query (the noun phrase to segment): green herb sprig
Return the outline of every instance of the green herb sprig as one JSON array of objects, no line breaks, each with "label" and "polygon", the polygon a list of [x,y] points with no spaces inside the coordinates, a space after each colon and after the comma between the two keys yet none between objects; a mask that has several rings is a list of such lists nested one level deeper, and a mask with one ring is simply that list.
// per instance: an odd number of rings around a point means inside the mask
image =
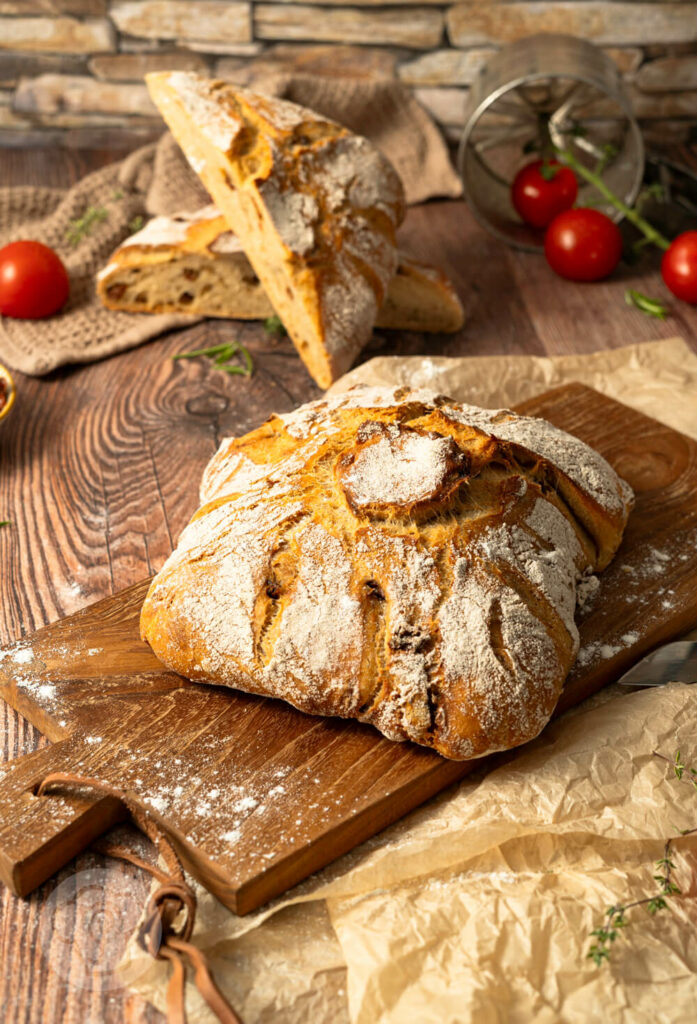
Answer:
[{"label": "green herb sprig", "polygon": [[[251,377],[253,373],[253,363],[251,355],[246,347],[239,342],[233,341],[202,349],[177,354],[172,357],[174,361],[203,357],[212,360],[214,367],[231,375],[240,375]],[[242,361],[232,362],[235,358]]]},{"label": "green herb sprig", "polygon": [[278,336],[282,336],[287,333],[281,319],[276,315],[267,318],[264,322],[264,330],[269,334]]},{"label": "green herb sprig", "polygon": [[8,520],[3,520],[5,521],[0,521],[0,528],[6,527],[12,525],[12,521]]},{"label": "green herb sprig", "polygon": [[649,316],[663,320],[665,319],[669,312],[669,308],[657,300],[653,299],[634,289],[627,289],[625,292],[625,301],[627,305],[632,306],[641,312]]},{"label": "green herb sprig", "polygon": [[[66,243],[72,247],[76,247],[85,238],[91,234],[96,226],[109,218],[109,208],[105,205],[89,205],[81,216],[70,220],[65,236]],[[134,233],[144,226],[145,220],[143,216],[139,214],[132,218],[128,225],[129,233]],[[124,191],[116,188],[109,197],[112,202],[117,202],[125,197]]]},{"label": "green herb sprig", "polygon": [[82,240],[90,234],[96,225],[108,219],[109,213],[107,209],[103,206],[88,206],[82,216],[74,219],[69,222],[69,227],[64,238],[71,247],[76,247]]},{"label": "green herb sprig", "polygon": [[[682,895],[681,888],[673,881],[672,872],[677,868],[671,858],[673,838],[668,838],[664,845],[663,856],[655,862],[656,872],[653,877],[657,884],[656,892],[644,897],[627,903],[614,905],[606,909],[604,923],[590,933],[590,937],[595,940],[591,944],[587,955],[598,967],[610,960],[612,945],[629,923],[626,917],[627,912],[639,906],[645,906],[651,916],[668,908],[668,900]],[[654,751],[654,755],[670,764],[677,779],[686,782],[697,790],[697,769],[686,766],[678,749],[673,759]],[[679,835],[684,836],[697,833],[697,828],[676,830]]]}]

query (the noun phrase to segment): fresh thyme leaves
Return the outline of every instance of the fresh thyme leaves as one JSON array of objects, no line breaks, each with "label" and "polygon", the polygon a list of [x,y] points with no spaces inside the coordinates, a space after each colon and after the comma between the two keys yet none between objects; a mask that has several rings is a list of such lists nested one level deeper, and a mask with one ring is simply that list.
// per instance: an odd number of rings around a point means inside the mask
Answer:
[{"label": "fresh thyme leaves", "polygon": [[[211,359],[215,368],[223,371],[230,375],[240,375],[251,377],[253,372],[253,363],[252,358],[247,348],[239,342],[229,342],[208,348],[176,354],[172,357],[174,361],[203,357]],[[236,357],[238,361],[232,362]]]},{"label": "fresh thyme leaves", "polygon": [[11,524],[13,523],[9,520],[3,520],[5,521],[0,521],[0,528],[1,528],[13,525]]},{"label": "fresh thyme leaves", "polygon": [[[65,240],[71,247],[75,247],[85,238],[90,235],[97,225],[108,219],[109,215],[109,210],[106,205],[89,205],[81,216],[73,219],[69,223],[65,236]],[[131,234],[141,229],[145,222],[144,217],[140,214],[133,217],[128,225],[128,229]],[[115,189],[108,198],[113,202],[123,199],[126,194],[120,189]]]},{"label": "fresh thyme leaves", "polygon": [[287,333],[280,317],[275,315],[268,318],[264,321],[264,330],[270,334],[279,336],[284,335]]},{"label": "fresh thyme leaves", "polygon": [[649,297],[634,289],[627,289],[625,292],[625,300],[626,304],[634,307],[645,314],[663,320],[669,312],[668,308],[660,302]]},{"label": "fresh thyme leaves", "polygon": [[86,237],[91,233],[95,226],[108,218],[109,214],[108,210],[102,206],[88,206],[82,216],[74,219],[69,222],[69,227],[65,236],[65,240],[70,246],[75,247]]},{"label": "fresh thyme leaves", "polygon": [[[651,916],[667,908],[669,899],[682,895],[682,891],[672,878],[672,872],[677,868],[671,858],[672,838],[668,838],[664,845],[663,856],[655,862],[657,872],[653,877],[657,884],[657,889],[653,894],[631,902],[611,906],[606,909],[604,923],[589,934],[594,939],[586,956],[599,966],[610,960],[612,944],[616,941],[622,929],[626,928],[628,924],[626,917],[628,911],[639,906],[645,906]],[[670,764],[677,779],[685,782],[697,789],[697,769],[686,766],[678,749],[672,760],[654,750],[653,755]],[[697,833],[697,827],[684,830],[676,830],[680,836],[685,836]]]}]

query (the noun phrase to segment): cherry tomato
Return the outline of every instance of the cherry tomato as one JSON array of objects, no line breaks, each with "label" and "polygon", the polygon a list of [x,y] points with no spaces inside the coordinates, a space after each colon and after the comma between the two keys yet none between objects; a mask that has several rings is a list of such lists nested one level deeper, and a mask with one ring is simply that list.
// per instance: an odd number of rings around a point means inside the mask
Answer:
[{"label": "cherry tomato", "polygon": [[553,270],[561,276],[576,281],[596,281],[608,276],[619,262],[622,250],[622,239],[619,229],[609,217],[597,210],[588,208],[577,208],[560,213],[552,222],[546,232],[544,249],[547,261]]},{"label": "cherry tomato", "polygon": [[676,237],[663,255],[661,267],[662,276],[666,285],[673,294],[680,299],[692,304],[697,304],[697,230],[692,230],[683,233]]},{"label": "cherry tomato", "polygon": [[0,313],[11,317],[25,319],[37,319],[49,316],[62,308],[69,295],[69,278],[62,261],[54,251],[41,243],[29,240],[12,242],[0,250]]},{"label": "cherry tomato", "polygon": [[[524,222],[534,227],[546,228],[558,214],[572,207],[577,198],[578,184],[574,172],[557,161],[536,160],[526,165],[518,171],[511,188],[511,197],[514,208]],[[548,178],[542,171],[544,165]]]}]

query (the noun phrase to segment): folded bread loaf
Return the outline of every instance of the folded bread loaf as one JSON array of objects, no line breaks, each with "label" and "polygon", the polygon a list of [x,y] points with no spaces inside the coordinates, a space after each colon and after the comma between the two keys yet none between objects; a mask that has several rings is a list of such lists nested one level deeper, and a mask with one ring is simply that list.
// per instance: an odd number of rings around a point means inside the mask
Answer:
[{"label": "folded bread loaf", "polygon": [[[214,205],[192,213],[183,213],[173,217],[155,217],[142,229],[125,240],[98,275],[97,290],[102,301],[108,308],[130,312],[165,313],[189,313],[201,316],[240,319],[264,319],[272,316],[274,310],[238,239]],[[453,332],[459,330],[464,320],[463,307],[448,278],[437,268],[413,259],[400,251],[397,270],[389,285],[386,297],[378,314],[376,326],[388,329],[431,332]]]},{"label": "folded bread loaf", "polygon": [[348,368],[369,338],[397,265],[395,230],[406,212],[402,183],[387,159],[366,139],[296,104],[257,94],[187,72],[159,72],[145,76],[152,97],[184,153],[242,245],[273,306],[316,382],[325,389]]},{"label": "folded bread loaf", "polygon": [[141,613],[141,633],[164,664],[189,678],[280,698],[311,714],[353,717],[372,724],[393,740],[413,740],[460,760],[515,746],[536,736],[550,717],[579,644],[574,618],[577,582],[586,574],[605,567],[618,548],[633,499],[629,488],[595,450],[542,420],[457,404],[432,392],[370,387],[312,403],[287,416],[275,416],[243,438],[225,440],[204,473],[200,507],[149,591]]}]

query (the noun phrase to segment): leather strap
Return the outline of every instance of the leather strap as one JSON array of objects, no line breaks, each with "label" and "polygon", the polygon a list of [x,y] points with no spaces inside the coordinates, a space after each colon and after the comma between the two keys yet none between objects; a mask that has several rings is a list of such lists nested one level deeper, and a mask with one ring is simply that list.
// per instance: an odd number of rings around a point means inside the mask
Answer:
[{"label": "leather strap", "polygon": [[[193,979],[199,992],[221,1024],[243,1024],[216,985],[204,954],[189,941],[194,927],[197,904],[195,893],[187,881],[177,853],[163,830],[132,796],[95,778],[69,773],[54,772],[47,775],[34,790],[37,797],[45,796],[47,788],[57,786],[86,788],[117,799],[124,804],[136,824],[155,846],[165,863],[166,871],[143,860],[126,847],[106,840],[98,840],[92,846],[106,855],[129,862],[149,873],[160,882],[160,887],[150,896],[144,921],[139,931],[138,942],[154,958],[168,960],[172,968],[167,993],[167,1010],[168,1024],[187,1024],[185,1001],[186,967],[193,969]],[[183,923],[176,924],[183,911]]]}]

